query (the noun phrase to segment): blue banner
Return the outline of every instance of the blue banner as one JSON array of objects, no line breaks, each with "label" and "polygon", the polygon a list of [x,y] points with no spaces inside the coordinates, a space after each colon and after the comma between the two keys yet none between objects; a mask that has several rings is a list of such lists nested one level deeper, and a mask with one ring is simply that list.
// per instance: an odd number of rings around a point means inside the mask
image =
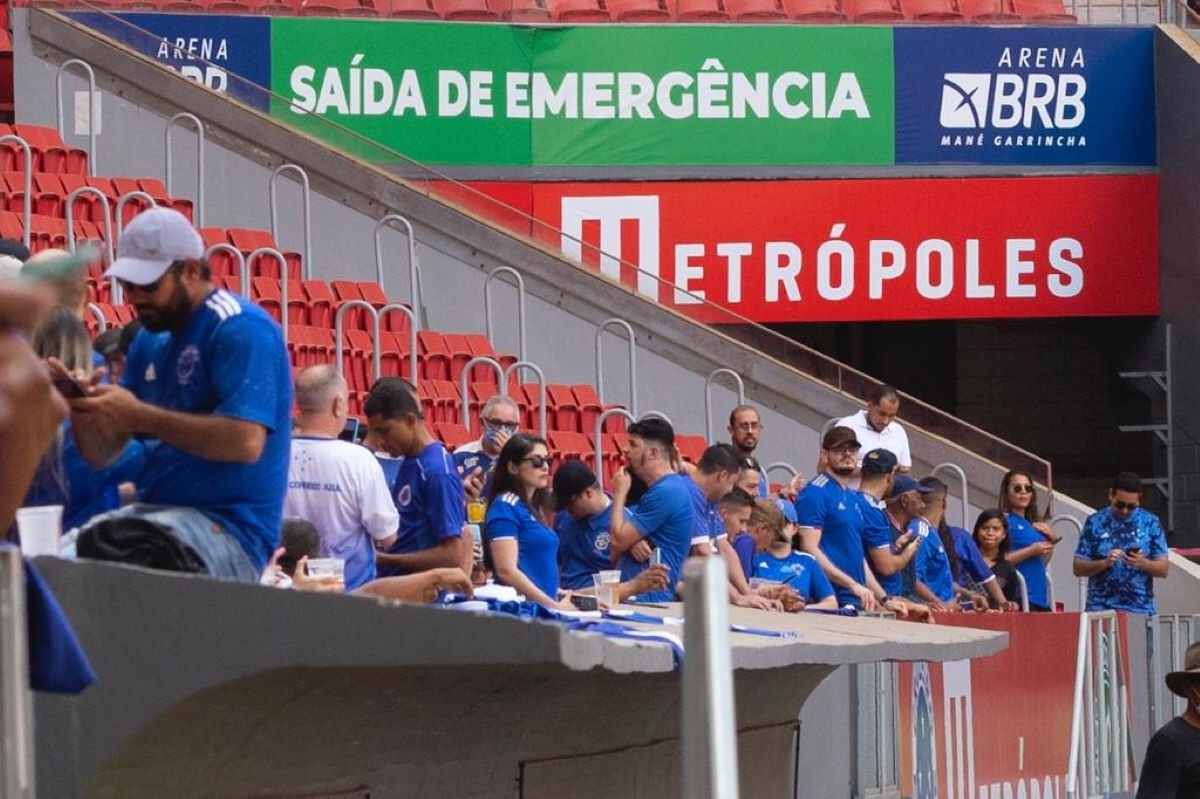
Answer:
[{"label": "blue banner", "polygon": [[214,90],[265,112],[269,107],[270,69],[270,18],[264,17],[187,14],[66,12],[70,17]]},{"label": "blue banner", "polygon": [[1153,28],[927,28],[895,28],[896,164],[1096,165],[1156,165],[1156,142]]}]

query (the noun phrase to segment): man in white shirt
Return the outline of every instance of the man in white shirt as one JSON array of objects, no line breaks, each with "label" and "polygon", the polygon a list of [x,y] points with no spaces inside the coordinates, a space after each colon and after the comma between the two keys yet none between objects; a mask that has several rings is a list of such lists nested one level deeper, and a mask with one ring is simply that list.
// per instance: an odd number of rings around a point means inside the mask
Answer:
[{"label": "man in white shirt", "polygon": [[349,592],[376,578],[375,547],[388,547],[394,542],[399,524],[399,517],[380,464],[367,448],[338,439],[348,415],[348,386],[333,366],[321,365],[307,368],[297,376],[295,387],[298,415],[292,441],[288,482],[283,511],[284,517],[296,517],[313,522],[321,535],[321,556],[345,559],[345,587]]},{"label": "man in white shirt", "polygon": [[848,427],[854,431],[861,446],[860,452],[865,453],[875,449],[886,449],[896,456],[899,472],[911,472],[912,461],[908,438],[905,430],[896,420],[900,405],[899,393],[892,386],[882,385],[872,389],[867,398],[867,408],[849,416],[836,420],[834,426]]}]

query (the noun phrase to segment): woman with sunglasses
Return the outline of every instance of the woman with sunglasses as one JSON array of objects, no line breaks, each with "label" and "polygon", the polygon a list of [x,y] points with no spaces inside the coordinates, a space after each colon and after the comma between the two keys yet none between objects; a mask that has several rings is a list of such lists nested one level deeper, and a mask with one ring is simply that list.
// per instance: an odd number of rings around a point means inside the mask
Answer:
[{"label": "woman with sunglasses", "polygon": [[550,459],[545,439],[517,432],[501,448],[494,470],[484,530],[488,559],[498,581],[515,589],[529,600],[555,610],[575,610],[568,597],[559,602],[558,536],[541,521],[549,507]]},{"label": "woman with sunglasses", "polygon": [[837,601],[831,583],[814,557],[807,552],[797,552],[793,547],[798,526],[786,518],[784,506],[791,507],[783,500],[759,499],[752,510],[747,529],[755,544],[755,553],[752,560],[752,579],[783,584],[793,588],[804,603],[804,608],[837,610]]},{"label": "woman with sunglasses", "polygon": [[1006,559],[1010,549],[1007,520],[1004,513],[996,509],[985,509],[978,516],[973,529],[972,538],[984,559],[996,577],[996,582],[1003,593],[1006,604],[1002,609],[1007,610],[1020,610],[1020,587],[1014,566]]},{"label": "woman with sunglasses", "polygon": [[1000,487],[999,509],[1005,513],[1011,547],[1007,560],[1014,565],[1026,581],[1030,611],[1050,611],[1048,583],[1046,568],[1057,540],[1049,526],[1043,522],[1038,510],[1037,496],[1033,481],[1028,473],[1018,470],[1011,470],[1005,474]]}]

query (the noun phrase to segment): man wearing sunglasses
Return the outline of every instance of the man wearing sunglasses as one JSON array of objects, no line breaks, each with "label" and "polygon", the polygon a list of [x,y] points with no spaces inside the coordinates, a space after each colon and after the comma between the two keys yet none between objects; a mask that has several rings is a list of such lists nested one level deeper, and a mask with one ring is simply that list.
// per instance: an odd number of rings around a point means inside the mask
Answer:
[{"label": "man wearing sunglasses", "polygon": [[1110,506],[1089,516],[1083,527],[1073,562],[1074,576],[1088,578],[1087,611],[1115,610],[1152,615],[1156,613],[1152,582],[1153,578],[1167,578],[1169,565],[1166,538],[1158,517],[1141,507],[1142,487],[1139,476],[1131,472],[1121,472],[1115,479],[1108,493]]},{"label": "man wearing sunglasses", "polygon": [[75,439],[83,456],[95,467],[105,466],[120,454],[133,435],[154,441],[138,484],[139,503],[92,519],[79,537],[79,553],[89,558],[104,553],[111,559],[127,559],[132,551],[108,546],[132,529],[167,537],[166,543],[192,550],[206,574],[223,579],[256,582],[279,539],[290,449],[292,394],[290,366],[279,326],[260,308],[243,297],[213,287],[201,236],[186,218],[172,209],[152,208],[135,217],[118,240],[118,257],[104,274],[122,285],[144,328],[132,342],[120,385],[89,385],[86,397],[69,400]]}]

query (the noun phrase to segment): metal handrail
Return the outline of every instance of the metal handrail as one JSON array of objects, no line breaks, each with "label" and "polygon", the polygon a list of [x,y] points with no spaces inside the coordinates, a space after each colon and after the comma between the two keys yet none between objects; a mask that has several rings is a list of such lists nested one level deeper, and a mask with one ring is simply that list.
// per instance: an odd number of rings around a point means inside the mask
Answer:
[{"label": "metal handrail", "polygon": [[56,111],[57,129],[59,136],[65,143],[66,135],[64,126],[63,89],[63,77],[67,69],[72,66],[81,66],[88,80],[88,172],[89,176],[95,176],[97,171],[96,124],[95,108],[96,86],[95,72],[89,63],[77,58],[71,58],[59,65],[56,76]]},{"label": "metal handrail", "polygon": [[492,270],[487,276],[484,283],[484,296],[485,330],[489,341],[495,341],[492,319],[491,306],[491,286],[493,281],[501,275],[511,275],[514,279],[518,302],[518,358],[522,361],[527,360],[526,337],[526,296],[524,280],[520,273],[511,267],[501,266]]},{"label": "metal handrail", "polygon": [[415,235],[413,227],[407,218],[398,214],[388,214],[376,222],[374,231],[377,282],[386,295],[384,263],[382,244],[382,233],[390,223],[399,223],[405,227],[408,244],[407,249],[408,257],[410,304],[415,310],[422,311],[424,307],[420,284],[419,267],[415,246]]},{"label": "metal handrail", "polygon": [[204,156],[205,132],[203,123],[196,115],[186,112],[180,112],[171,117],[167,122],[164,131],[165,161],[165,187],[168,195],[173,197],[173,150],[171,133],[179,121],[191,121],[195,127],[197,138],[196,146],[197,150],[196,164],[197,168],[197,199],[195,205],[196,227],[204,227],[205,193],[205,160]]},{"label": "metal handrail", "polygon": [[24,193],[22,207],[23,243],[28,249],[31,239],[32,193],[32,177],[33,171],[31,147],[23,137],[13,134],[0,135],[0,145],[10,142],[14,142],[20,146],[24,155],[24,164],[23,183]]},{"label": "metal handrail", "polygon": [[344,330],[343,317],[349,310],[357,308],[365,310],[371,318],[372,322],[373,354],[373,379],[378,380],[381,374],[381,355],[379,343],[380,320],[378,311],[367,301],[351,299],[342,303],[335,314],[335,367],[339,374],[343,374],[344,336]]},{"label": "metal handrail", "polygon": [[1092,796],[1129,790],[1131,779],[1130,749],[1132,744],[1129,726],[1128,697],[1118,615],[1113,611],[1081,613],[1074,690],[1070,749],[1066,787],[1066,797]]},{"label": "metal handrail", "polygon": [[250,272],[251,266],[256,258],[264,255],[276,259],[280,265],[281,281],[280,325],[282,329],[283,341],[286,349],[288,343],[289,299],[288,293],[289,283],[288,265],[285,258],[279,250],[271,247],[260,247],[253,251],[246,257],[242,277],[243,287],[248,289],[250,282]]},{"label": "metal handrail", "polygon": [[0,743],[0,796],[15,799],[31,799],[35,796],[34,719],[32,696],[29,685],[29,644],[27,635],[26,596],[23,559],[18,548],[0,548]]},{"label": "metal handrail", "polygon": [[967,530],[972,529],[969,523],[969,488],[966,473],[961,467],[954,463],[950,462],[944,462],[935,466],[930,472],[930,476],[935,476],[941,471],[949,471],[954,473],[960,482],[962,489],[962,497],[961,528]]},{"label": "metal handrail", "polygon": [[245,276],[249,274],[247,260],[239,249],[228,243],[219,242],[209,247],[205,252],[204,257],[209,260],[213,254],[219,252],[229,254],[235,259],[237,266],[237,273],[241,284],[239,293],[248,298],[251,296],[249,287],[245,281]]},{"label": "metal handrail", "polygon": [[640,418],[642,419],[653,418],[658,418],[664,421],[674,429],[674,425],[670,417],[663,412],[655,410],[651,410],[643,413]]},{"label": "metal handrail", "polygon": [[534,372],[538,379],[539,383],[540,402],[539,409],[539,434],[544,440],[547,432],[547,401],[546,380],[543,370],[534,363],[521,360],[509,365],[503,372],[500,391],[507,396],[510,378],[515,372],[519,375],[521,370],[528,369]]},{"label": "metal handrail", "polygon": [[108,329],[108,325],[103,313],[99,306],[94,303],[89,302],[85,304],[84,309],[92,314],[97,323],[97,329],[98,333],[103,333]]},{"label": "metal handrail", "polygon": [[280,243],[277,215],[277,180],[280,175],[289,171],[294,172],[298,175],[302,189],[303,219],[303,267],[302,278],[312,279],[311,206],[311,193],[309,177],[305,169],[293,163],[285,163],[274,169],[269,179],[269,204],[271,232],[276,243]]},{"label": "metal handrail", "polygon": [[1020,592],[1020,607],[1023,612],[1029,612],[1029,604],[1027,584],[1023,575],[1014,568],[1013,573],[1017,579]]},{"label": "metal handrail", "polygon": [[80,186],[68,194],[65,199],[65,210],[68,250],[74,254],[76,248],[75,223],[73,206],[76,199],[84,195],[91,195],[98,198],[103,209],[103,225],[105,241],[103,250],[107,255],[106,264],[111,265],[115,256],[112,223],[111,208],[107,195],[95,187],[87,186]]},{"label": "metal handrail", "polygon": [[498,392],[500,385],[504,383],[504,368],[497,360],[488,356],[481,355],[472,358],[466,362],[460,375],[461,416],[463,426],[469,433],[471,429],[470,415],[468,405],[468,376],[475,365],[488,365],[496,372],[498,379]]},{"label": "metal handrail", "polygon": [[738,747],[728,606],[726,566],[720,557],[689,558],[682,569],[685,587],[684,640],[685,652],[682,681],[682,731],[681,735],[683,796],[710,799],[738,799]]},{"label": "metal handrail", "polygon": [[377,361],[379,357],[379,331],[382,325],[383,318],[389,313],[396,312],[405,315],[409,323],[409,344],[410,376],[409,381],[414,387],[418,387],[419,377],[418,336],[419,326],[415,310],[399,303],[390,303],[377,310],[376,338]]},{"label": "metal handrail", "polygon": [[706,379],[705,386],[705,440],[711,443],[713,439],[713,429],[711,415],[711,389],[716,377],[723,375],[732,377],[736,385],[739,406],[745,404],[745,389],[744,382],[739,373],[732,369],[723,367],[713,370]]},{"label": "metal handrail", "polygon": [[637,418],[626,409],[619,407],[615,407],[605,410],[597,416],[594,431],[594,442],[595,446],[594,459],[594,473],[601,489],[604,485],[604,479],[602,449],[603,425],[607,418],[616,415],[624,416],[629,423],[636,423]]},{"label": "metal handrail", "polygon": [[637,412],[636,337],[633,328],[627,321],[614,317],[601,322],[597,327],[594,338],[595,358],[595,385],[598,397],[603,404],[604,400],[602,346],[602,337],[607,328],[611,326],[618,326],[626,331],[628,339],[629,360],[628,361],[630,398],[629,409],[635,416]]},{"label": "metal handrail", "polygon": [[[1082,524],[1074,517],[1067,514],[1059,514],[1047,520],[1047,524],[1052,528],[1057,524],[1061,522],[1066,522],[1075,528],[1077,539],[1082,536]],[[1079,611],[1085,610],[1087,602],[1086,598],[1087,596],[1088,580],[1085,576],[1078,578],[1079,602]],[[1050,576],[1049,569],[1047,569],[1047,574],[1048,582]]]},{"label": "metal handrail", "polygon": [[[128,202],[135,199],[143,200],[153,207],[157,205],[155,199],[145,191],[133,190],[117,198],[114,211],[116,234],[118,241],[123,232],[124,227],[123,218],[123,211]],[[111,284],[111,292],[114,304],[119,305],[123,303],[123,292],[119,281],[113,280]]]},{"label": "metal handrail", "polygon": [[785,471],[789,476],[789,492],[792,481],[800,474],[800,471],[790,464],[781,461],[772,463],[764,467],[764,473],[767,477],[768,483],[768,487],[770,482],[770,472],[778,470]]}]

